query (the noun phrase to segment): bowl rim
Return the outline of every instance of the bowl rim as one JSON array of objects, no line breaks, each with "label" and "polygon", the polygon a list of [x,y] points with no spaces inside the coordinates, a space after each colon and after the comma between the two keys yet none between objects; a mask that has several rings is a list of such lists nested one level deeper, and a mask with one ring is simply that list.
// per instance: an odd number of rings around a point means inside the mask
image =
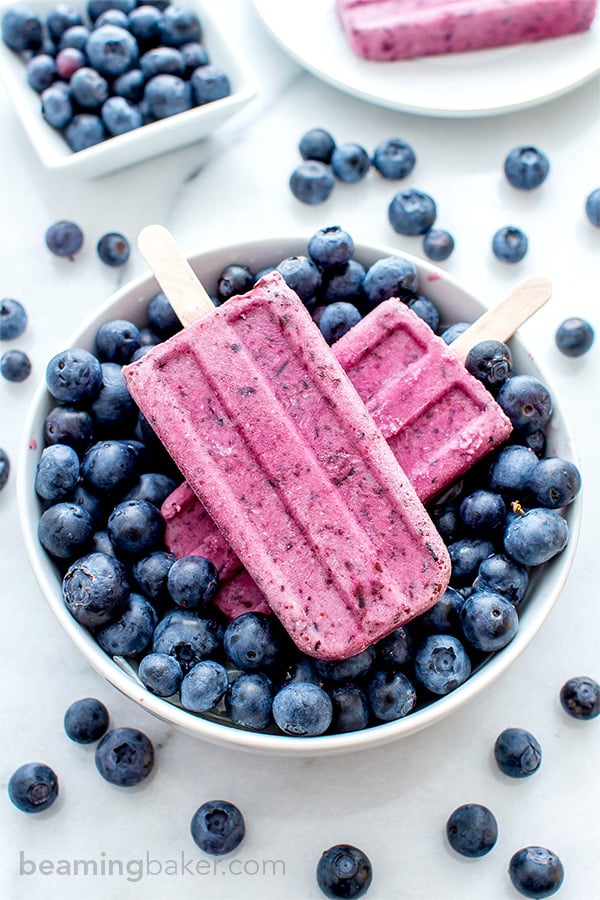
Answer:
[{"label": "bowl rim", "polygon": [[[32,450],[38,456],[43,446],[34,436],[39,430],[41,412],[51,399],[43,378],[32,398],[25,423],[18,460],[16,484],[18,513],[27,555],[45,599],[62,626],[93,668],[122,693],[162,720],[192,735],[217,745],[271,755],[309,757],[351,752],[382,745],[417,732],[444,718],[477,696],[511,665],[529,644],[549,615],[557,601],[568,576],[576,552],[582,519],[581,492],[564,512],[569,524],[569,541],[566,549],[543,567],[551,576],[551,586],[543,591],[544,603],[526,604],[515,636],[509,644],[492,656],[455,690],[402,718],[348,733],[303,737],[252,731],[214,721],[186,710],[152,694],[144,687],[126,661],[122,665],[103,651],[89,632],[72,617],[64,604],[54,563],[39,543],[37,536],[39,508],[32,485]],[[212,261],[224,255],[229,259],[271,254],[279,259],[277,248],[286,256],[306,246],[309,235],[303,234],[235,242],[231,245],[216,245],[186,256],[197,274]],[[442,282],[480,313],[487,307],[450,274],[427,261],[386,245],[357,242],[355,246],[355,259],[402,255],[418,268],[420,283],[424,281],[433,288]],[[94,329],[125,299],[135,297],[144,304],[160,289],[153,275],[147,271],[125,284],[85,317],[62,346],[69,347],[81,345],[82,336]],[[552,416],[557,418],[572,461],[580,464],[571,426],[559,405]],[[525,348],[517,333],[511,340],[512,349],[532,363],[553,395],[557,395],[552,379]]]}]

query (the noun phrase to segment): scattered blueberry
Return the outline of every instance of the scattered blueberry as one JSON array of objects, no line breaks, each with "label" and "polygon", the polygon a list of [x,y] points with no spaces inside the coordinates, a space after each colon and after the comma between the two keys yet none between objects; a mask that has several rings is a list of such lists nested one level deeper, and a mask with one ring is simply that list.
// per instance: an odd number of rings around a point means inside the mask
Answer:
[{"label": "scattered blueberry", "polygon": [[17,808],[26,813],[39,813],[49,808],[57,798],[59,790],[59,785],[56,773],[47,765],[35,762],[22,765],[11,775],[8,784],[8,794],[11,801]]},{"label": "scattered blueberry", "polygon": [[496,740],[494,747],[494,755],[497,765],[504,774],[514,778],[522,778],[531,776],[539,769],[542,759],[542,749],[536,738],[528,731],[522,728],[513,727],[503,730]]},{"label": "scattered blueberry", "polygon": [[407,189],[397,193],[392,199],[388,208],[388,218],[393,230],[399,234],[412,236],[425,234],[435,222],[437,211],[436,204],[432,197],[424,192],[414,189]]},{"label": "scattered blueberry", "polygon": [[513,149],[507,156],[504,162],[504,171],[507,179],[513,187],[523,190],[530,190],[539,187],[546,179],[550,168],[547,156],[541,151],[535,147],[529,146],[520,146]]},{"label": "scattered blueberry", "polygon": [[479,342],[470,349],[465,360],[465,365],[468,371],[475,377],[490,388],[496,388],[504,383],[512,373],[512,354],[510,349],[504,342],[489,339]]},{"label": "scattered blueberry", "polygon": [[[434,605],[419,617],[419,624],[433,634],[443,634],[460,632],[460,612],[464,603],[464,597],[455,589],[448,586],[442,595]],[[398,659],[397,665],[404,665],[411,659],[412,652],[404,659]]]},{"label": "scattered blueberry", "polygon": [[399,138],[388,138],[381,141],[373,152],[372,165],[384,179],[401,179],[407,176],[413,169],[416,163],[416,158],[413,148],[407,143]]},{"label": "scattered blueberry", "polygon": [[185,64],[181,52],[174,47],[154,47],[142,55],[138,66],[147,80],[159,74],[170,74],[183,76],[185,69]]},{"label": "scattered blueberry", "polygon": [[524,232],[520,229],[514,226],[505,226],[496,231],[492,240],[492,250],[497,259],[503,262],[512,264],[517,263],[523,259],[528,250],[528,239]]},{"label": "scattered blueberry", "polygon": [[55,43],[58,42],[66,30],[74,26],[83,25],[82,13],[76,8],[65,3],[61,3],[49,11],[46,17],[46,25],[50,36]]},{"label": "scattered blueberry", "polygon": [[425,234],[423,240],[423,251],[428,258],[435,262],[445,261],[452,254],[455,244],[453,236],[447,230],[430,228]]},{"label": "scattered blueberry", "polygon": [[63,580],[63,593],[66,606],[73,617],[81,624],[93,628],[100,627],[117,618],[125,608],[130,592],[126,568],[122,563],[107,554],[95,552],[81,558],[72,564],[67,571]]},{"label": "scattered blueberry", "polygon": [[578,676],[570,679],[562,685],[560,692],[560,702],[564,710],[572,717],[581,720],[588,720],[600,716],[600,684],[593,678],[586,676]]},{"label": "scattered blueberry", "polygon": [[588,321],[577,317],[570,317],[562,322],[556,330],[555,339],[558,349],[565,355],[571,357],[577,357],[586,353],[591,347],[594,341],[595,334],[593,328]]},{"label": "scattered blueberry", "polygon": [[272,702],[274,694],[274,688],[271,679],[261,672],[245,672],[236,677],[229,686],[225,699],[225,705],[226,713],[234,724],[240,726],[260,731],[265,729],[272,722]]},{"label": "scattered blueberry", "polygon": [[64,728],[67,735],[72,741],[82,744],[89,744],[97,741],[106,733],[109,723],[109,714],[105,705],[96,698],[84,698],[71,703],[66,712],[64,718]]},{"label": "scattered blueberry", "polygon": [[243,816],[238,807],[227,801],[206,801],[197,809],[192,818],[190,828],[193,840],[202,851],[211,855],[222,855],[230,853],[239,846],[245,836],[245,825]]},{"label": "scattered blueberry", "polygon": [[298,148],[301,156],[304,160],[316,160],[324,163],[329,164],[335,147],[335,141],[330,133],[324,129],[320,128],[312,128],[304,134],[300,140]]},{"label": "scattered blueberry", "polygon": [[185,609],[195,609],[203,607],[213,599],[218,589],[218,572],[211,561],[199,555],[189,555],[176,560],[169,569],[167,580],[167,588],[170,595],[175,604]]},{"label": "scattered blueberry", "polygon": [[328,729],[332,721],[333,711],[331,699],[325,690],[318,685],[313,683],[300,681],[285,685],[275,696],[273,702],[273,716],[277,725],[284,733],[295,736],[313,736],[321,734]]},{"label": "scattered blueberry", "polygon": [[451,582],[453,586],[459,586],[472,582],[482,561],[494,552],[494,547],[490,540],[482,538],[463,537],[447,546],[452,566]]},{"label": "scattered blueberry", "polygon": [[0,447],[0,490],[2,490],[7,484],[10,472],[10,461],[8,456],[4,450]]},{"label": "scattered blueberry", "polygon": [[438,635],[429,635],[417,651],[415,658],[415,673],[418,680],[426,689],[437,695],[444,695],[455,689],[469,677],[471,670],[470,660],[461,641],[452,635]]},{"label": "scattered blueberry", "polygon": [[150,325],[157,333],[161,337],[165,338],[170,336],[181,328],[181,324],[173,308],[163,292],[159,292],[150,301],[148,305],[148,320]]},{"label": "scattered blueberry", "polygon": [[564,869],[559,857],[551,851],[543,847],[537,846],[529,846],[521,849],[512,856],[509,863],[509,876],[514,887],[523,895],[534,900],[542,900],[555,894],[562,885],[564,878]]},{"label": "scattered blueberry", "polygon": [[109,10],[119,10],[127,14],[132,11],[136,4],[136,0],[87,0],[87,12],[93,24],[105,12]]},{"label": "scattered blueberry", "polygon": [[457,322],[449,326],[441,333],[440,337],[445,343],[450,344],[458,337],[469,327],[470,323],[466,322]]},{"label": "scattered blueberry", "polygon": [[228,680],[227,671],[223,665],[213,660],[201,660],[194,665],[185,675],[181,684],[180,696],[182,705],[185,709],[197,712],[205,711],[215,706],[224,696],[228,688]]},{"label": "scattered blueberry", "polygon": [[362,297],[362,287],[366,272],[364,266],[352,258],[343,266],[326,270],[323,280],[322,289],[323,300],[327,303],[339,301],[349,301],[355,303]]},{"label": "scattered blueberry", "polygon": [[123,499],[128,500],[141,499],[149,501],[159,508],[176,486],[174,480],[167,475],[162,473],[152,473],[148,472],[142,474],[139,479],[126,495]]},{"label": "scattered blueberry", "polygon": [[100,775],[108,782],[123,787],[135,786],[148,777],[154,765],[154,749],[151,741],[145,734],[135,728],[121,727],[108,731],[101,740],[95,751],[95,764]]},{"label": "scattered blueberry", "polygon": [[600,187],[594,190],[586,197],[585,208],[586,215],[590,223],[596,227],[600,227]]},{"label": "scattered blueberry", "polygon": [[0,357],[0,372],[6,380],[14,383],[18,383],[27,379],[31,372],[31,362],[28,356],[25,352],[15,349],[11,349],[3,353]]},{"label": "scattered blueberry", "polygon": [[133,566],[132,573],[136,583],[144,595],[154,602],[162,602],[168,599],[167,579],[169,571],[176,559],[175,554],[162,550],[157,550],[137,560]]},{"label": "scattered blueberry", "polygon": [[323,893],[329,898],[357,898],[365,895],[372,881],[372,867],[369,859],[363,851],[353,845],[345,844],[337,844],[324,851],[317,865],[316,877],[317,883]]},{"label": "scattered blueberry", "polygon": [[487,854],[496,844],[498,833],[497,821],[491,811],[483,805],[474,803],[467,803],[455,809],[447,820],[446,829],[447,837],[451,847],[458,853],[469,858],[479,858]]},{"label": "scattered blueberry", "polygon": [[66,220],[61,220],[52,224],[47,230],[45,236],[46,245],[52,254],[62,257],[67,257],[72,259],[80,250],[83,244],[83,233],[80,227],[76,223]]},{"label": "scattered blueberry", "polygon": [[146,79],[140,69],[132,69],[119,76],[112,84],[112,88],[115,96],[122,97],[131,103],[138,104],[142,101]]},{"label": "scattered blueberry", "polygon": [[84,25],[76,25],[70,27],[63,32],[58,44],[59,50],[70,48],[76,49],[83,53],[90,33],[90,28]]},{"label": "scattered blueberry", "polygon": [[125,430],[129,429],[132,419],[136,417],[137,408],[129,392],[122,373],[122,367],[119,363],[105,362],[101,364],[102,380],[101,386],[97,395],[92,401],[90,408],[95,424],[106,429]]},{"label": "scattered blueberry", "polygon": [[524,513],[516,515],[507,526],[504,537],[504,549],[509,556],[518,562],[526,566],[536,566],[548,561],[564,549],[568,540],[568,525],[566,521],[556,510],[539,507],[531,509]]},{"label": "scattered blueberry", "polygon": [[289,187],[294,197],[305,204],[312,205],[317,205],[326,201],[334,188],[335,180],[330,167],[316,160],[307,160],[294,169],[289,178]]},{"label": "scattered blueberry", "polygon": [[365,178],[369,171],[371,163],[370,157],[367,152],[361,145],[351,142],[347,142],[336,146],[333,151],[331,158],[331,168],[334,175],[339,181],[346,183],[355,183]]},{"label": "scattered blueberry", "polygon": [[69,82],[75,71],[85,66],[86,62],[86,57],[82,51],[72,47],[66,47],[57,53],[56,58],[56,70],[60,78],[67,82]]}]

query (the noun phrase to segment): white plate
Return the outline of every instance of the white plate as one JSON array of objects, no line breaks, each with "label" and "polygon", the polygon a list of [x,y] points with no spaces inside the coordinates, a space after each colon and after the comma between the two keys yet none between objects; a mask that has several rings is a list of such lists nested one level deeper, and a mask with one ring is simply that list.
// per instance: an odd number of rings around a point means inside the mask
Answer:
[{"label": "white plate", "polygon": [[290,55],[314,74],[344,91],[376,104],[412,113],[451,117],[483,116],[512,111],[548,101],[577,87],[600,71],[600,14],[587,33],[500,48],[393,62],[374,62],[361,59],[351,49],[337,16],[334,0],[253,0],[256,11],[272,34]]},{"label": "white plate", "polygon": [[[97,177],[205,138],[249,101],[256,94],[256,83],[236,48],[230,45],[228,38],[217,28],[210,15],[209,4],[198,0],[182,0],[181,5],[196,10],[203,28],[203,39],[212,62],[227,72],[231,83],[231,92],[229,96],[108,139],[96,145],[76,153],[71,150],[60,132],[48,125],[41,116],[39,95],[28,85],[24,62],[0,40],[0,72],[25,130],[41,160],[48,169],[62,171],[84,177]],[[56,4],[54,0],[31,0],[30,7],[43,19]],[[12,3],[1,0],[0,5],[0,17]],[[74,0],[74,5],[84,10],[83,0]]]}]

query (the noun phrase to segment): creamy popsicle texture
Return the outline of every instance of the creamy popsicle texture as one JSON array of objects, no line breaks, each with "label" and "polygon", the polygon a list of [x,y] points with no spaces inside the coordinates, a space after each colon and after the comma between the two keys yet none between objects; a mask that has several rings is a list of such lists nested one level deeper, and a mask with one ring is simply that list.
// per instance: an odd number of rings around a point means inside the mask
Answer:
[{"label": "creamy popsicle texture", "polygon": [[590,28],[596,12],[596,0],[336,0],[339,17],[350,45],[357,55],[373,61],[408,59],[430,55],[454,53],[540,40],[584,31]]},{"label": "creamy popsicle texture", "polygon": [[343,659],[353,655],[432,606],[449,583],[450,563],[446,547],[382,435],[297,296],[276,272],[262,278],[251,292],[228,302],[123,369],[129,390],[202,503],[298,647],[310,655],[326,659]]}]

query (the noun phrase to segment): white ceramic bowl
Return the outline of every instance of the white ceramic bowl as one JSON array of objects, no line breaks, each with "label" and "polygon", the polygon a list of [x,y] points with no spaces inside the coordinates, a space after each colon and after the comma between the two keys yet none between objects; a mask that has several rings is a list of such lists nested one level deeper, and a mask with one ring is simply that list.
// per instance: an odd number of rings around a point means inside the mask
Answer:
[{"label": "white ceramic bowl", "polygon": [[[565,582],[577,545],[581,515],[581,501],[579,497],[566,510],[570,531],[568,547],[550,562],[534,570],[528,597],[520,612],[520,628],[511,643],[491,658],[455,691],[399,720],[351,733],[304,738],[243,730],[212,717],[193,714],[148,692],[137,678],[135,671],[126,661],[113,659],[104,653],[87,630],[76,622],[64,606],[59,572],[38,541],[37,530],[40,508],[34,489],[35,468],[44,444],[43,429],[44,419],[54,402],[42,383],[35,394],[24,435],[19,464],[17,489],[22,526],[29,557],[46,600],[66,631],[94,668],[119,690],[160,718],[195,736],[215,743],[252,751],[295,756],[313,756],[353,751],[386,743],[415,732],[435,723],[480,693],[512,663],[531,641],[551,611]],[[306,252],[306,236],[249,242],[203,253],[190,258],[191,265],[209,290],[214,289],[219,272],[230,262],[247,263],[255,272],[288,256]],[[138,278],[116,293],[65,340],[64,347],[79,346],[93,349],[95,331],[104,322],[114,318],[130,319],[139,324],[144,323],[147,301],[159,290],[156,281],[149,275]],[[473,320],[484,310],[484,304],[468,293],[445,272],[420,259],[412,258],[419,272],[421,290],[439,306],[445,322]],[[516,372],[536,375],[551,388],[555,401],[555,410],[548,429],[548,452],[577,462],[577,455],[570,428],[551,382],[516,336],[511,342]],[[357,244],[354,257],[366,265],[396,252],[388,247]]]},{"label": "white ceramic bowl", "polygon": [[[196,11],[202,24],[203,38],[212,62],[226,71],[231,83],[231,92],[229,96],[108,139],[99,144],[78,152],[72,152],[61,133],[46,123],[41,114],[39,96],[27,83],[26,68],[21,58],[0,40],[0,73],[22,124],[40,159],[48,169],[84,177],[98,177],[205,138],[252,99],[256,93],[256,82],[240,54],[230,43],[226,34],[219,30],[210,12],[210,4],[201,0],[184,0],[181,5]],[[26,4],[43,19],[56,4],[53,0],[32,0]],[[20,0],[3,0],[0,4],[0,18],[9,7],[21,5]],[[83,0],[74,0],[74,6],[86,9]]]}]

